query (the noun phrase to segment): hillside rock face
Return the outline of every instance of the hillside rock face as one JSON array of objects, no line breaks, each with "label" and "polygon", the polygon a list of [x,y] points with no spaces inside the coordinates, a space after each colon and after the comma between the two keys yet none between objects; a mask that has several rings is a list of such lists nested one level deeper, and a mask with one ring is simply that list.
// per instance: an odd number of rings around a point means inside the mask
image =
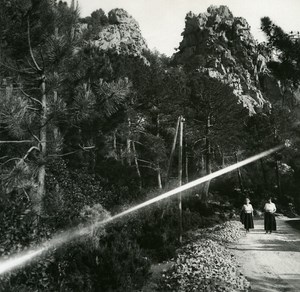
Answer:
[{"label": "hillside rock face", "polygon": [[183,34],[183,39],[179,47],[179,51],[174,55],[174,59],[177,64],[189,64],[197,71],[208,74],[210,77],[215,78],[232,87],[234,93],[238,98],[238,102],[248,109],[250,115],[265,107],[269,108],[269,104],[266,100],[261,90],[260,80],[259,76],[268,73],[266,56],[260,52],[259,46],[250,32],[250,26],[244,18],[238,17],[234,17],[228,7],[224,6],[210,6],[207,10],[207,12],[196,15],[191,12],[187,14],[185,28]]},{"label": "hillside rock face", "polygon": [[108,16],[108,20],[109,24],[99,33],[98,39],[94,40],[94,45],[102,50],[110,50],[110,49],[119,54],[130,55],[137,57],[142,56],[142,51],[148,49],[146,42],[142,36],[139,26],[136,20],[129,15],[125,10],[121,9],[114,9],[109,12]]}]

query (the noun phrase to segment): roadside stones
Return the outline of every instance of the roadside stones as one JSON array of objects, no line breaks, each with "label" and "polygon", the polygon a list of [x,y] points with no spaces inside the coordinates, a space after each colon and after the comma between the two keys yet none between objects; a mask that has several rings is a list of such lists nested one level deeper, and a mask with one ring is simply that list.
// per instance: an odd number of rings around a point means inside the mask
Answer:
[{"label": "roadside stones", "polygon": [[192,241],[184,246],[179,252],[174,265],[170,270],[163,274],[161,288],[164,291],[232,291],[247,291],[251,285],[240,272],[236,261],[233,254],[226,247],[226,243],[236,241],[242,235],[240,222],[232,221],[210,228],[200,229],[192,235]]}]

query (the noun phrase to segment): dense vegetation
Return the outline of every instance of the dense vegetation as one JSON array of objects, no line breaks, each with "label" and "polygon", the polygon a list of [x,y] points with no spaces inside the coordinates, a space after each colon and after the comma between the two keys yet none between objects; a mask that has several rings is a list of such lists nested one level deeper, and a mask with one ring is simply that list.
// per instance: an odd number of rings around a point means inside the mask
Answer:
[{"label": "dense vegetation", "polygon": [[[179,66],[170,59],[156,52],[145,51],[142,57],[100,50],[89,42],[108,24],[108,18],[100,8],[89,17],[81,19],[75,6],[48,0],[1,0],[0,21],[1,32],[0,63],[0,171],[1,178],[0,201],[0,252],[2,258],[36,245],[62,230],[103,219],[134,204],[155,196],[177,185],[178,157],[177,149],[170,164],[170,155],[179,115],[184,117],[183,180],[187,182],[288,140],[291,147],[279,154],[262,160],[212,182],[203,188],[193,190],[185,196],[183,203],[183,226],[185,230],[208,225],[224,219],[248,194],[258,207],[267,195],[273,195],[286,211],[291,206],[300,209],[299,184],[300,168],[297,136],[299,129],[296,101],[275,103],[272,110],[251,115],[237,101],[230,87],[187,66]],[[99,230],[93,230],[89,237],[81,238],[49,253],[44,260],[1,278],[0,291],[133,291],[141,287],[148,275],[151,262],[163,260],[173,256],[178,245],[178,212],[176,199],[153,206]],[[275,47],[282,52],[282,62],[269,64],[273,74],[285,84],[298,86],[299,54],[296,45],[281,45],[290,39],[281,31],[272,34],[269,21],[263,20],[264,30],[270,37],[269,48]],[[291,74],[279,75],[283,65]],[[216,210],[222,217],[214,216]]]}]

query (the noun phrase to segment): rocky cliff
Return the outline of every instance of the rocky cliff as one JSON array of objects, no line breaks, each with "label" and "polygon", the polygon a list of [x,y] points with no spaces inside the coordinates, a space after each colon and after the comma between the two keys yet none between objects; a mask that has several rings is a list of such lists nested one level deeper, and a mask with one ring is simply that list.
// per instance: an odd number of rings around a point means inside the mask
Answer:
[{"label": "rocky cliff", "polygon": [[260,47],[261,47],[252,36],[249,25],[245,19],[240,17],[234,17],[228,7],[224,6],[210,6],[205,13],[201,13],[197,15],[191,12],[186,15],[186,20],[184,32],[182,33],[183,39],[180,44],[178,51],[174,56],[174,59],[177,64],[188,64],[192,65],[194,70],[208,74],[210,76],[230,85],[233,89],[234,94],[238,97],[238,102],[249,109],[249,114],[255,114],[259,109],[270,106],[263,94],[259,76],[269,73],[266,64],[267,59]]},{"label": "rocky cliff", "polygon": [[137,57],[142,56],[143,51],[148,49],[146,42],[142,36],[139,26],[136,20],[131,16],[123,9],[114,9],[109,12],[108,17],[108,25],[101,30],[97,39],[93,41],[94,45],[103,50],[110,50],[110,49],[119,54],[130,55]]}]

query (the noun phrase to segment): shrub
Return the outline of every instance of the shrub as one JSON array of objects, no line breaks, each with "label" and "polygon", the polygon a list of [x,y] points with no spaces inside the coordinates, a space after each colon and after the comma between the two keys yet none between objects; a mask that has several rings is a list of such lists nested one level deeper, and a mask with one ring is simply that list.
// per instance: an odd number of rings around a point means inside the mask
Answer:
[{"label": "shrub", "polygon": [[[87,240],[78,241],[59,250],[56,254],[56,262],[55,267],[57,271],[55,274],[55,280],[63,291],[132,291],[141,287],[148,275],[150,266],[150,262],[143,254],[137,243],[129,238],[126,232],[117,232],[116,230],[110,229],[104,236],[100,237],[98,244],[91,245]],[[53,267],[52,271],[56,271]]]}]

